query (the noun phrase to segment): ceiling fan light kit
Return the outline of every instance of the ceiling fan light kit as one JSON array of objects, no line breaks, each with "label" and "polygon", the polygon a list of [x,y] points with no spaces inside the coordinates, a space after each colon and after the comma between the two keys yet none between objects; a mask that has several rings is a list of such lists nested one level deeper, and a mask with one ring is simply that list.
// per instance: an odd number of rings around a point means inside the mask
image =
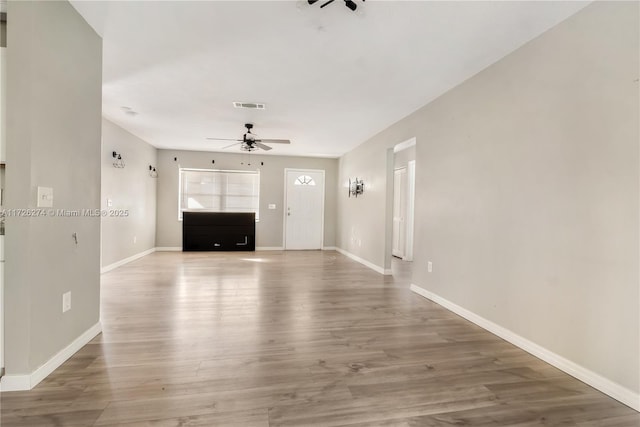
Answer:
[{"label": "ceiling fan light kit", "polygon": [[214,138],[206,138],[209,140],[236,141],[234,143],[222,148],[223,150],[240,144],[240,150],[250,152],[259,149],[266,151],[273,149],[264,143],[275,144],[290,144],[291,140],[275,139],[258,139],[256,134],[252,133],[251,131],[254,125],[251,123],[245,123],[246,132],[244,134],[242,139]]}]

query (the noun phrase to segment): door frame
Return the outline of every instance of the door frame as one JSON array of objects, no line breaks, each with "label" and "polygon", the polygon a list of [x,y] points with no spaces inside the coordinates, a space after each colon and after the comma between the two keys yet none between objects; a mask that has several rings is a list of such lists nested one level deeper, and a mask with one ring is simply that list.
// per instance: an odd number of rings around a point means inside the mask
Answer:
[{"label": "door frame", "polygon": [[[412,137],[404,141],[391,146],[387,148],[386,180],[385,201],[385,217],[384,256],[384,274],[392,274],[391,269],[392,264],[393,216],[393,198],[394,162],[396,153],[412,146],[416,145],[417,137]],[[408,212],[407,215],[412,215],[411,222],[413,227],[413,233],[415,233],[415,197],[416,173],[414,173],[413,182],[413,190],[412,194],[414,207],[413,212]],[[412,246],[409,251],[412,257],[402,259],[408,261],[413,261],[413,245],[415,242],[415,235],[407,236],[407,242],[411,241]]]},{"label": "door frame", "polygon": [[415,213],[415,184],[416,160],[410,160],[407,165],[407,213],[405,221],[405,248],[404,261],[413,261],[414,239]]},{"label": "door frame", "polygon": [[286,243],[287,210],[288,201],[287,198],[287,188],[288,184],[287,180],[288,172],[293,171],[302,173],[306,172],[321,173],[323,182],[321,206],[321,235],[320,250],[324,249],[325,202],[326,190],[326,174],[324,169],[314,169],[292,168],[284,168],[284,194],[283,199],[284,203],[283,208],[283,225],[282,244],[283,250],[287,250]]}]

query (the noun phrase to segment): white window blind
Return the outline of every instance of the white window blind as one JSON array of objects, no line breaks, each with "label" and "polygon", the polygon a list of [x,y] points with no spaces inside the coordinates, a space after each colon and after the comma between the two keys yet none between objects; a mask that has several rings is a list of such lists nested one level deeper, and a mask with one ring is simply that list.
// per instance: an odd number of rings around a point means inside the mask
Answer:
[{"label": "white window blind", "polygon": [[179,219],[182,219],[182,211],[229,212],[255,212],[258,220],[259,208],[260,176],[259,171],[232,171],[180,168]]}]

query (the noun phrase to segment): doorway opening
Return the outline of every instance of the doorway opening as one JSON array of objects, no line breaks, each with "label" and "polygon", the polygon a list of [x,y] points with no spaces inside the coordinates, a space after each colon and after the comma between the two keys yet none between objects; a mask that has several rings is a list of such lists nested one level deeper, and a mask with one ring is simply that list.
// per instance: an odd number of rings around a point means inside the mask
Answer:
[{"label": "doorway opening", "polygon": [[411,139],[398,144],[393,148],[393,173],[392,197],[391,234],[391,259],[399,259],[405,261],[413,261],[413,255],[414,219],[416,156],[415,151],[416,138]]}]

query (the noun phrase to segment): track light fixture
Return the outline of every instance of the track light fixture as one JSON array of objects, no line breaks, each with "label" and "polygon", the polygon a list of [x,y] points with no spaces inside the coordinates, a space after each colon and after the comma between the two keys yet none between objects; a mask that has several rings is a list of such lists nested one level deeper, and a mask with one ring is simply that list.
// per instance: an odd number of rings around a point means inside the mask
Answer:
[{"label": "track light fixture", "polygon": [[151,165],[149,165],[149,173],[150,177],[155,178],[159,177],[158,176],[158,172],[157,174],[156,168]]},{"label": "track light fixture", "polygon": [[[349,8],[350,10],[355,11],[357,8],[357,4],[352,0],[344,0],[345,6]],[[328,5],[334,2],[336,0],[330,0],[326,1],[320,5],[320,8],[323,8]],[[308,4],[312,5],[318,2],[320,0],[307,0]],[[366,0],[361,0],[364,1]]]}]

